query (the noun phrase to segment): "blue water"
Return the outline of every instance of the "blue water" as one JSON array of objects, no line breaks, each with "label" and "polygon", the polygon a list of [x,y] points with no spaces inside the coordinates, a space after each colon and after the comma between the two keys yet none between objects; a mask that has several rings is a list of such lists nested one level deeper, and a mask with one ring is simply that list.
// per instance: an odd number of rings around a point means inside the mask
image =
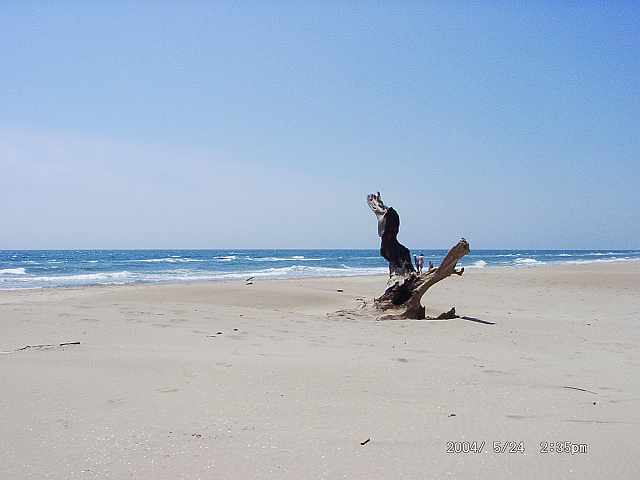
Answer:
[{"label": "blue water", "polygon": [[[384,274],[388,272],[387,264],[379,255],[377,250],[143,250],[9,251],[0,251],[0,289],[39,288],[107,284],[151,283],[243,279],[252,276],[259,278],[283,278],[321,276],[346,276]],[[600,250],[476,250],[462,260],[461,265],[470,268],[482,268],[495,266],[524,267],[557,263],[619,262],[640,260],[640,251]],[[429,260],[438,265],[446,250],[413,250],[424,253],[427,265]]]}]

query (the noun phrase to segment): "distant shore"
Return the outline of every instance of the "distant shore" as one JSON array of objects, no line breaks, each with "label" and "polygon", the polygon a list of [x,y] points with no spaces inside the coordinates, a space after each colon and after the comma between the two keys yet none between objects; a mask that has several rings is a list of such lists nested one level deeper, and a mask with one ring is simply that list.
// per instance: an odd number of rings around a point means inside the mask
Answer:
[{"label": "distant shore", "polygon": [[[633,373],[640,365],[640,261],[576,265],[544,265],[534,268],[477,268],[439,283],[424,297],[428,315],[455,307],[466,319],[439,321],[368,321],[326,315],[355,305],[358,297],[373,298],[385,289],[385,276],[316,278],[190,283],[0,291],[0,376],[4,390],[0,402],[0,478],[55,478],[368,478],[633,478],[640,466],[634,441],[640,421],[640,380]],[[586,454],[542,454],[541,442],[565,442],[588,445]],[[447,453],[447,442],[485,441],[483,453]],[[523,442],[525,453],[493,453],[493,442]]]}]

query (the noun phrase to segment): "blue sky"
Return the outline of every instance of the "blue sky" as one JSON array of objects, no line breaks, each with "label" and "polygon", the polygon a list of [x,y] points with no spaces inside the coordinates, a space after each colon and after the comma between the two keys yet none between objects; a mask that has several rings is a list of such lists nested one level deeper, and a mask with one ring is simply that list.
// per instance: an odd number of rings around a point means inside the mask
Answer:
[{"label": "blue sky", "polygon": [[0,214],[0,248],[376,248],[376,221],[365,205],[366,193],[377,190],[401,213],[401,240],[412,248],[444,248],[465,235],[475,248],[639,248],[640,228],[640,79],[640,7],[634,2],[448,2],[220,2],[59,2],[55,4],[5,1],[0,12]]}]

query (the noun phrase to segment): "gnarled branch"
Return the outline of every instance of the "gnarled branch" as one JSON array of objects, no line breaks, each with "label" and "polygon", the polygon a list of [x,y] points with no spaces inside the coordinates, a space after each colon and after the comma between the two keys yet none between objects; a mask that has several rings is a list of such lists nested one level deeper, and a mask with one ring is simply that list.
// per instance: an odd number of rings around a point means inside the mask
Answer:
[{"label": "gnarled branch", "polygon": [[389,264],[389,272],[391,277],[398,276],[403,276],[411,272],[415,272],[412,262],[409,249],[397,241],[397,236],[399,232],[400,220],[399,216],[394,208],[385,206],[382,199],[379,191],[377,194],[371,194],[367,196],[367,203],[378,219],[378,234],[381,238],[381,247],[380,252],[381,256],[387,260]]},{"label": "gnarled branch", "polygon": [[419,275],[414,273],[406,277],[403,282],[397,282],[390,286],[380,297],[376,298],[374,304],[377,309],[386,312],[380,319],[401,319],[405,318],[420,319],[425,318],[425,308],[421,303],[421,299],[429,288],[453,274],[461,276],[464,272],[464,268],[457,270],[456,265],[459,260],[470,251],[468,242],[463,238],[453,247],[448,252],[439,267]]}]

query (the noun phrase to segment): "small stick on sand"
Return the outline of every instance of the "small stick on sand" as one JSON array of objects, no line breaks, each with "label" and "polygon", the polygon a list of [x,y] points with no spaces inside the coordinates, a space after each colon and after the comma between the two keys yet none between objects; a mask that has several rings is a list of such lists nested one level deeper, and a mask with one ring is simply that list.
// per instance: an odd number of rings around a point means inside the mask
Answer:
[{"label": "small stick on sand", "polygon": [[43,348],[60,347],[72,345],[78,345],[81,343],[78,341],[74,341],[72,342],[65,342],[57,344],[47,344],[29,345],[10,351],[0,352],[0,353],[5,354],[9,354],[17,352],[23,351],[34,348]]},{"label": "small stick on sand", "polygon": [[567,386],[565,386],[562,388],[576,390],[585,392],[593,394],[599,394],[596,392],[585,389],[577,387]]}]

